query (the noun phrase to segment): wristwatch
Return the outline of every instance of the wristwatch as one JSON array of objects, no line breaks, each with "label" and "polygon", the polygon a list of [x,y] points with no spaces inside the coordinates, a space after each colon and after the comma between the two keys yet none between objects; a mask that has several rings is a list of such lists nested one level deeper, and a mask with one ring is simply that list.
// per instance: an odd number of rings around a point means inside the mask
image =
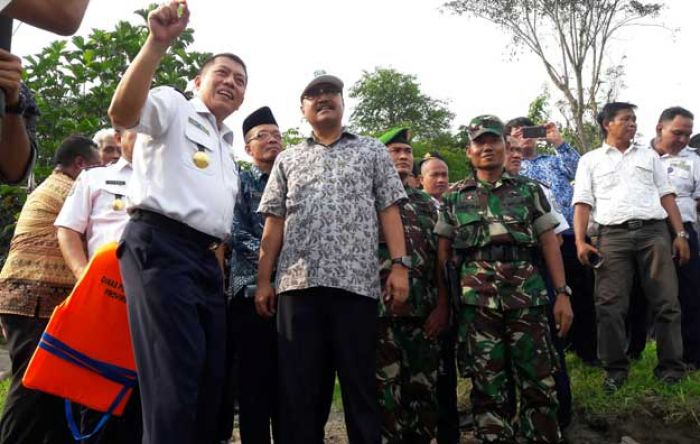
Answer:
[{"label": "wristwatch", "polygon": [[682,230],[676,233],[676,237],[678,237],[682,238],[686,240],[689,240],[689,233],[684,230]]},{"label": "wristwatch", "polygon": [[565,295],[570,296],[572,295],[572,291],[570,287],[569,286],[565,284],[565,285],[561,287],[555,288],[555,293],[556,295],[563,294],[567,294]]},{"label": "wristwatch", "polygon": [[402,256],[400,257],[394,258],[390,261],[392,265],[397,264],[409,269],[412,267],[412,258],[409,256]]}]

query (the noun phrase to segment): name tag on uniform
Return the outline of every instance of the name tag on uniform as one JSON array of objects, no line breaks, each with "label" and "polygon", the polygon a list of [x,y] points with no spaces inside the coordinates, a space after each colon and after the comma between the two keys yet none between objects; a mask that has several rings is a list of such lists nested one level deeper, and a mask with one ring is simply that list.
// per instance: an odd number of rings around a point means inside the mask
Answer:
[{"label": "name tag on uniform", "polygon": [[106,180],[105,183],[107,185],[117,185],[122,186],[126,185],[126,181],[120,180]]},{"label": "name tag on uniform", "polygon": [[210,133],[208,129],[201,123],[195,119],[191,117],[188,117],[188,122],[198,129],[205,133],[208,136],[210,136]]}]

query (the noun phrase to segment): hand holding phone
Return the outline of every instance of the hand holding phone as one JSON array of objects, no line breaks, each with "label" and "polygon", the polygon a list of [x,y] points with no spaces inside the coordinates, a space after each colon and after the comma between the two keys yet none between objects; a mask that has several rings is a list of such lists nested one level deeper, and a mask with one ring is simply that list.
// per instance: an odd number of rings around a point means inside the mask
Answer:
[{"label": "hand holding phone", "polygon": [[541,139],[546,137],[547,131],[544,126],[533,126],[529,127],[522,127],[522,137],[526,139]]}]

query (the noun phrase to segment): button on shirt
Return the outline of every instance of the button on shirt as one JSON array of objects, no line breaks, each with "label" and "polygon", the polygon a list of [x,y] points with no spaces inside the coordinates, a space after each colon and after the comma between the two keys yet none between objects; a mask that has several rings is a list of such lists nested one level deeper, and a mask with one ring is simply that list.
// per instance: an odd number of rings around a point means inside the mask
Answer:
[{"label": "button on shirt", "polygon": [[260,170],[257,166],[253,165],[249,171],[241,171],[240,176],[241,187],[235,206],[232,233],[228,243],[231,247],[230,274],[230,285],[231,295],[235,296],[245,287],[256,283],[260,243],[264,225],[264,214],[256,212],[268,181],[269,175]]},{"label": "button on shirt", "polygon": [[581,156],[575,149],[565,142],[556,148],[557,155],[538,155],[531,159],[523,159],[520,174],[538,181],[550,188],[557,201],[561,210],[569,225],[573,224],[573,208],[571,205],[573,192],[573,188],[571,182],[575,177],[579,160]]},{"label": "button on shirt", "polygon": [[594,221],[601,225],[610,225],[623,223],[630,220],[662,220],[668,217],[660,202],[660,198],[674,192],[665,169],[657,153],[650,149],[633,144],[624,153],[605,143],[602,147],[587,153],[580,159],[575,180],[573,203],[584,203],[591,206]]},{"label": "button on shirt", "polygon": [[380,294],[378,250],[378,226],[377,213],[406,197],[402,184],[384,145],[377,140],[344,132],[339,140],[327,147],[310,139],[279,154],[257,211],[285,218],[284,240],[277,267],[276,287],[278,292],[322,286],[337,288],[377,299]]},{"label": "button on shirt", "polygon": [[[214,116],[197,96],[189,101],[181,94],[169,87],[158,87],[151,90],[142,111],[137,129],[139,136],[135,144],[132,163],[134,171],[129,190],[132,207],[159,213],[218,239],[225,239],[230,233],[236,196],[238,192],[238,172],[231,156],[232,131],[223,124],[219,131]],[[197,151],[203,151],[208,159],[208,166],[201,168],[194,164],[193,157]]]},{"label": "button on shirt", "polygon": [[[107,166],[90,168],[81,172],[76,181],[54,224],[58,227],[64,227],[85,235],[87,242],[88,257],[91,258],[99,247],[111,241],[118,241],[129,219],[126,209],[127,200],[128,184],[132,174],[132,168],[128,161],[122,157],[116,162]],[[120,208],[115,208],[114,203],[120,199],[124,205]]]},{"label": "button on shirt", "polygon": [[696,222],[697,216],[696,203],[696,199],[700,198],[700,158],[693,152],[683,148],[677,155],[672,155],[666,154],[661,156],[661,161],[666,168],[670,182],[676,193],[676,202],[681,214],[683,222]]}]

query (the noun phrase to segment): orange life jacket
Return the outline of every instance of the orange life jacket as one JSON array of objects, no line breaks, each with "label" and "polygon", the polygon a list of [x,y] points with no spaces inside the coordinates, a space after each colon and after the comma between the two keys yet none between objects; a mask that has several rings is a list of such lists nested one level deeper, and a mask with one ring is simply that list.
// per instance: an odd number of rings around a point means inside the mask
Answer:
[{"label": "orange life jacket", "polygon": [[71,429],[75,433],[69,401],[73,401],[94,410],[116,415],[121,415],[136,383],[135,365],[127,316],[126,301],[116,254],[117,242],[112,242],[101,247],[97,250],[82,276],[67,299],[56,307],[22,380],[24,386],[67,399],[66,411]]}]

